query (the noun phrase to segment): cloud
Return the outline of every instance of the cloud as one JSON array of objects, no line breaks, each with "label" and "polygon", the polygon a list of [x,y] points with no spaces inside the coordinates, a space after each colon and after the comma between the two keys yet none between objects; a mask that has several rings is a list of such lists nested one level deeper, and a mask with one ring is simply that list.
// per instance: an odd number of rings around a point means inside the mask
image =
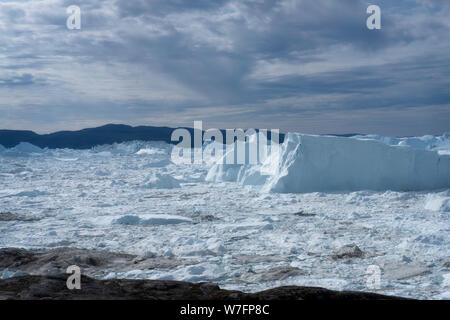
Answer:
[{"label": "cloud", "polygon": [[[449,124],[439,120],[448,117],[450,58],[449,21],[450,5],[444,1],[422,0],[379,1],[382,11],[382,31],[370,31],[365,26],[367,1],[359,0],[336,1],[322,0],[251,0],[189,1],[177,0],[129,1],[83,0],[77,1],[82,13],[82,30],[66,30],[67,7],[74,2],[70,0],[28,1],[0,2],[0,96],[0,110],[5,115],[0,120],[0,127],[23,128],[45,131],[64,128],[79,128],[92,123],[122,122],[134,124],[191,125],[193,120],[206,120],[211,126],[234,127],[278,127],[282,129],[318,133],[347,131],[349,116],[359,114],[358,121],[351,125],[352,131],[409,135],[450,131]],[[417,121],[430,110],[441,118],[434,121],[429,116],[423,125],[417,126]],[[371,121],[369,114],[381,120],[385,109],[386,121]]]},{"label": "cloud", "polygon": [[24,73],[26,74],[12,76],[8,78],[0,78],[0,87],[9,87],[24,86],[28,86],[33,85],[42,84],[43,83],[34,78],[32,74]]}]

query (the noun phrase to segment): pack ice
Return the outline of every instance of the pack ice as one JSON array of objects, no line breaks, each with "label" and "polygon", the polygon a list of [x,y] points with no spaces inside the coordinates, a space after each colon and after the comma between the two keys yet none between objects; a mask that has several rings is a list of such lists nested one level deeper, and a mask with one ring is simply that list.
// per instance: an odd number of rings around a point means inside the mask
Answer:
[{"label": "pack ice", "polygon": [[334,191],[381,190],[410,191],[431,190],[450,187],[450,155],[442,154],[422,147],[418,148],[404,144],[393,145],[374,139],[361,139],[331,136],[319,136],[293,133],[289,133],[281,146],[278,154],[274,152],[261,164],[256,166],[228,164],[216,164],[208,172],[207,181],[237,181],[244,185],[262,185],[262,189],[266,191],[284,193],[296,193]]},{"label": "pack ice", "polygon": [[[367,290],[368,266],[378,265],[382,270],[380,293],[419,298],[443,299],[450,297],[450,258],[450,189],[428,192],[365,191],[339,192],[308,192],[265,194],[264,190],[287,192],[320,189],[437,187],[448,182],[448,157],[450,136],[397,138],[374,136],[351,138],[319,137],[298,134],[287,135],[279,153],[273,152],[260,165],[213,165],[219,154],[203,164],[177,164],[171,161],[172,146],[162,142],[135,141],[99,146],[86,150],[36,148],[27,144],[0,151],[0,248],[15,247],[30,249],[66,247],[102,250],[135,254],[141,258],[171,262],[155,267],[118,270],[102,269],[98,274],[98,278],[165,279],[216,283],[225,289],[252,292],[287,285],[318,286],[339,290]],[[18,276],[21,269],[10,269],[3,272],[4,277]],[[235,181],[248,186],[242,187],[233,182],[205,183],[205,174],[212,181]]]}]

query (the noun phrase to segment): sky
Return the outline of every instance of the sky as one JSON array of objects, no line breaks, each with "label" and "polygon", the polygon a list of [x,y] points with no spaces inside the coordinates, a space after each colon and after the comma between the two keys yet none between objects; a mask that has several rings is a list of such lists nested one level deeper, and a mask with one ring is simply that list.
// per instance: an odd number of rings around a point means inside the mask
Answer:
[{"label": "sky", "polygon": [[[109,123],[120,123],[132,125],[181,126],[193,127],[193,120],[202,120],[205,128],[262,128],[318,134],[335,133],[360,133],[405,136],[450,133],[450,0],[374,0],[370,2],[361,0],[93,0],[0,1],[0,128],[33,130],[40,133],[93,127]],[[368,4],[378,5],[381,9],[381,30],[369,30],[366,26]],[[81,30],[69,30],[65,24],[69,14],[65,11],[72,4],[81,8]]]}]

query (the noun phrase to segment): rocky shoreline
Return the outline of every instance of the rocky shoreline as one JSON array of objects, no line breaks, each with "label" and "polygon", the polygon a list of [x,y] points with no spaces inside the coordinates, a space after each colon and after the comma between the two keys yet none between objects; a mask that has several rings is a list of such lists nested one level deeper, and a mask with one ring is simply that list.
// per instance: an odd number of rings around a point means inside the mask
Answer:
[{"label": "rocky shoreline", "polygon": [[[5,278],[0,280],[0,299],[38,299],[63,300],[84,299],[107,300],[111,299],[154,300],[394,300],[403,298],[364,292],[344,291],[335,291],[317,287],[284,286],[255,293],[247,293],[221,289],[218,285],[210,283],[192,283],[179,281],[159,280],[139,280],[119,279],[99,280],[94,278],[102,270],[121,270],[145,268],[149,269],[160,267],[177,265],[182,262],[173,259],[157,257],[143,258],[127,254],[109,252],[105,251],[70,248],[60,248],[49,250],[29,250],[13,248],[0,249],[0,267]],[[69,290],[65,284],[69,275],[65,274],[66,268],[71,265],[77,265],[84,271],[81,280],[81,290]],[[5,270],[11,276],[5,277]]]}]

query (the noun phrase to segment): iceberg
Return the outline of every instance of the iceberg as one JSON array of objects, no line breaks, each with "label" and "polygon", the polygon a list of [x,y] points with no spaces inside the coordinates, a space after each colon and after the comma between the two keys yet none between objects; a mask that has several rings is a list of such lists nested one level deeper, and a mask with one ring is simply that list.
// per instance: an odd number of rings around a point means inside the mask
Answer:
[{"label": "iceberg", "polygon": [[412,191],[430,190],[450,187],[450,156],[440,155],[436,152],[411,148],[406,146],[391,146],[375,140],[361,140],[330,136],[319,136],[296,134],[288,134],[286,141],[281,148],[281,157],[276,174],[270,178],[265,187],[270,191],[286,193],[293,192],[338,191],[377,190]]},{"label": "iceberg", "polygon": [[366,139],[331,136],[320,136],[295,133],[288,133],[280,148],[279,157],[270,156],[260,165],[238,165],[217,164],[211,167],[207,177],[207,181],[236,181],[243,185],[262,185],[262,191],[281,193],[302,193],[313,192],[369,190],[380,191],[388,190],[399,191],[413,191],[441,189],[450,187],[450,156],[436,152],[422,146],[414,146],[398,143],[393,144],[371,138]]},{"label": "iceberg", "polygon": [[425,204],[424,208],[427,210],[435,211],[440,212],[438,211],[445,212],[450,212],[450,190],[440,193],[427,195]]},{"label": "iceberg", "polygon": [[10,155],[21,155],[36,154],[40,154],[44,152],[44,150],[40,148],[39,147],[27,142],[22,142],[20,143],[14,147],[6,150],[6,152]]},{"label": "iceberg", "polygon": [[[244,149],[246,154],[244,164],[238,164],[236,160],[236,150],[238,147],[236,141],[231,148],[227,149],[227,151],[223,156],[218,158],[208,171],[205,181],[214,182],[238,182],[244,185],[264,185],[267,181],[269,177],[273,176],[276,172],[280,154],[280,146],[277,142],[266,145],[267,142],[258,138],[255,133],[246,141]],[[251,150],[258,153],[257,158],[257,164],[251,164],[249,153]],[[234,159],[234,163],[228,163],[227,159]]]},{"label": "iceberg", "polygon": [[169,189],[180,188],[180,181],[172,177],[171,175],[167,174],[156,173],[152,173],[146,178],[145,183],[142,188],[157,189]]}]

